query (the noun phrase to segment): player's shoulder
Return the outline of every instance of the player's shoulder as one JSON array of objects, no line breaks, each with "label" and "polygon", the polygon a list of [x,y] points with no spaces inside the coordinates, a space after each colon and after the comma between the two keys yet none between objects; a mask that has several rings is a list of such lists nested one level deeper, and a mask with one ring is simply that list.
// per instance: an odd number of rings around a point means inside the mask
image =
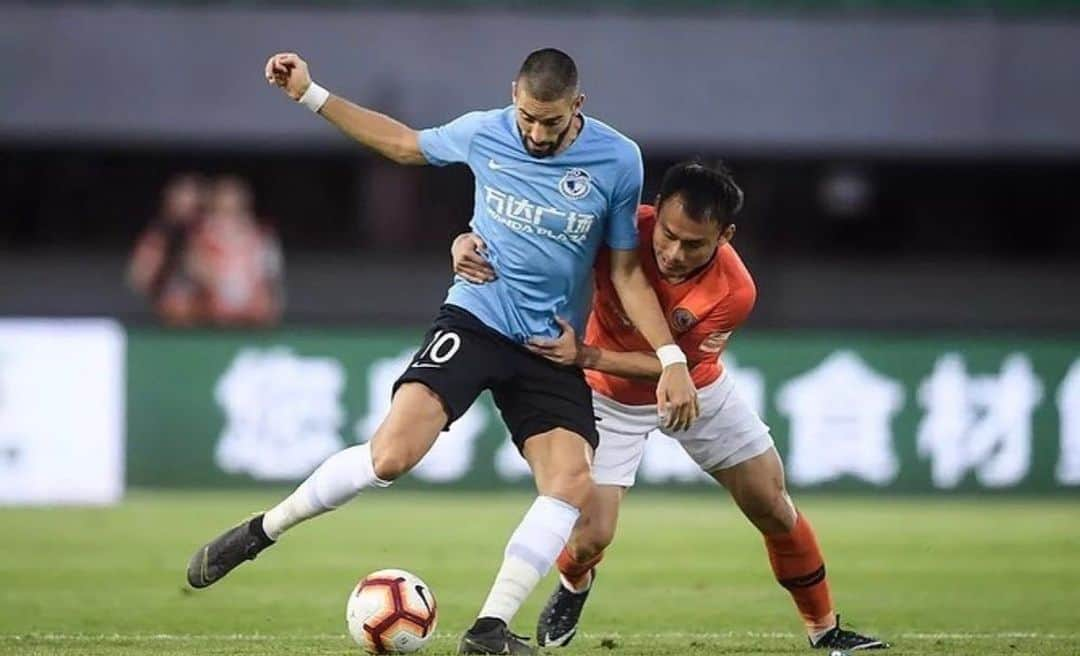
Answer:
[{"label": "player's shoulder", "polygon": [[637,143],[630,138],[606,123],[588,115],[585,119],[591,123],[591,139],[611,150],[620,162],[633,161],[641,161],[641,150]]},{"label": "player's shoulder", "polygon": [[719,247],[718,256],[724,265],[724,269],[735,272],[749,277],[749,271],[736,249],[729,241]]},{"label": "player's shoulder", "polygon": [[466,120],[474,124],[478,130],[490,127],[501,127],[506,125],[508,121],[512,120],[511,114],[513,110],[512,105],[507,107],[483,110],[474,110],[462,115],[461,119]]},{"label": "player's shoulder", "polygon": [[657,217],[656,209],[653,205],[647,204],[639,204],[636,217],[638,226],[640,231],[647,228],[651,228]]},{"label": "player's shoulder", "polygon": [[647,203],[643,203],[638,205],[637,214],[638,220],[654,220],[656,217],[656,206]]},{"label": "player's shoulder", "polygon": [[695,281],[693,290],[679,302],[702,321],[702,325],[712,330],[719,326],[723,330],[733,330],[742,324],[749,315],[756,301],[756,288],[746,269],[738,255],[729,243],[720,246],[711,266],[706,267]]},{"label": "player's shoulder", "polygon": [[757,293],[756,285],[750,272],[732,244],[728,243],[722,246],[718,255],[723,266],[717,267],[717,272],[722,274],[728,282],[729,294],[732,302],[738,305],[745,305],[752,307],[756,300]]}]

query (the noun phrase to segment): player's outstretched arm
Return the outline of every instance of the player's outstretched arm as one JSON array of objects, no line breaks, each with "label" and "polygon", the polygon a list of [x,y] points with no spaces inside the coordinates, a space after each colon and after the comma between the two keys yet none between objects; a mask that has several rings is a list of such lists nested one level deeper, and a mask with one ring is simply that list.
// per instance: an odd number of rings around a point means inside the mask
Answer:
[{"label": "player's outstretched arm", "polygon": [[280,88],[292,99],[303,104],[322,116],[346,134],[365,146],[398,163],[419,165],[427,162],[420,149],[418,132],[398,121],[382,114],[359,106],[328,92],[312,80],[307,63],[295,53],[279,53],[270,57],[266,64],[265,75],[268,83]]},{"label": "player's outstretched arm", "polygon": [[581,354],[578,359],[582,368],[590,369],[625,378],[639,379],[653,381],[657,381],[662,375],[664,368],[656,354],[649,352],[623,352],[604,349],[594,346],[581,344]]},{"label": "player's outstretched arm", "polygon": [[663,365],[657,388],[658,410],[667,427],[679,430],[687,428],[697,417],[699,413],[696,390],[687,367],[685,354],[676,346],[655,293],[641,267],[636,250],[611,249],[611,280],[626,314],[654,349]]},{"label": "player's outstretched arm", "polygon": [[651,352],[621,352],[604,349],[579,342],[573,326],[560,317],[555,318],[563,331],[556,339],[534,338],[526,345],[531,351],[558,364],[596,370],[616,376],[657,381],[664,370],[658,357]]},{"label": "player's outstretched arm", "polygon": [[580,367],[599,371],[620,377],[653,381],[658,381],[663,372],[664,368],[655,354],[648,352],[622,352],[609,350],[587,345],[583,345]]}]

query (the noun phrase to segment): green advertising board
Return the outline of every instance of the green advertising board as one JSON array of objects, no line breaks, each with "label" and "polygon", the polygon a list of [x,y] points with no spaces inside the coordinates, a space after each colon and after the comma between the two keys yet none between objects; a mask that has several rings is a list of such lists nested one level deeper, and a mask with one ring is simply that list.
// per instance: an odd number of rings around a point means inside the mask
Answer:
[{"label": "green advertising board", "polygon": [[[912,492],[1022,491],[1038,493],[1080,491],[1080,342],[1062,340],[876,336],[848,334],[749,334],[737,337],[724,358],[741,394],[771,427],[792,488]],[[131,329],[127,338],[127,483],[132,486],[215,487],[293,482],[302,478],[331,452],[369,438],[389,405],[390,384],[404,368],[421,331],[297,331],[262,333],[185,333]],[[449,431],[403,485],[481,488],[529,484],[526,466],[512,446],[487,394]],[[638,479],[640,486],[707,484],[673,440],[652,437]]]}]

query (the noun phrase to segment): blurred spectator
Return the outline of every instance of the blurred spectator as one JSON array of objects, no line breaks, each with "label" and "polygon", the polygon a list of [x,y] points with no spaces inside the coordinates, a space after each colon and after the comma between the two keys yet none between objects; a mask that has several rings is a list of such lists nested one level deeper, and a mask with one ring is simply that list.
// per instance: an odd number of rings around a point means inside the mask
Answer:
[{"label": "blurred spectator", "polygon": [[283,260],[279,243],[272,229],[259,223],[254,212],[252,192],[248,184],[236,177],[223,177],[216,180],[210,187],[207,215],[194,232],[190,248],[189,265],[191,273],[203,292],[203,310],[206,321],[221,325],[271,325],[279,320],[282,309],[282,290]]},{"label": "blurred spectator", "polygon": [[133,288],[148,297],[162,321],[172,326],[219,325],[267,326],[278,322],[282,311],[282,257],[278,240],[271,229],[260,225],[255,216],[251,189],[242,179],[229,176],[208,182],[196,175],[186,174],[172,179],[164,189],[161,212],[138,240],[129,265],[129,281]]},{"label": "blurred spectator", "polygon": [[202,219],[206,200],[207,184],[203,178],[195,174],[182,174],[171,179],[163,190],[161,208],[158,215],[137,240],[128,268],[128,281],[132,288],[147,298],[163,321],[171,325],[189,325],[195,323],[200,294],[195,282],[188,273],[186,261],[191,237]]}]

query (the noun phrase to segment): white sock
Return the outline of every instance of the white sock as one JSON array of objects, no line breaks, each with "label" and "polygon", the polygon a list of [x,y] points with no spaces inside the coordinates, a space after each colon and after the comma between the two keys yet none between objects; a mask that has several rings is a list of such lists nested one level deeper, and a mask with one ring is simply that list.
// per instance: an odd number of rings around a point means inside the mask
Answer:
[{"label": "white sock", "polygon": [[345,449],[329,457],[290,495],[275,507],[265,513],[263,520],[263,529],[270,539],[277,540],[282,533],[301,522],[334,509],[351,499],[364,489],[370,487],[385,487],[391,484],[375,476],[371,453],[370,442]]},{"label": "white sock", "polygon": [[565,589],[575,594],[580,594],[590,590],[592,583],[592,574],[591,572],[586,575],[586,581],[578,587],[575,587],[565,576],[560,573],[559,578],[562,585]]},{"label": "white sock", "polygon": [[567,541],[580,513],[579,509],[552,497],[539,495],[512,535],[504,553],[504,560],[489,594],[478,617],[489,617],[498,618],[509,624],[516,613],[543,576],[548,573]]},{"label": "white sock", "polygon": [[829,615],[830,620],[819,622],[826,627],[824,628],[816,629],[812,628],[808,628],[808,636],[812,645],[816,645],[824,636],[837,626],[835,611]]}]

